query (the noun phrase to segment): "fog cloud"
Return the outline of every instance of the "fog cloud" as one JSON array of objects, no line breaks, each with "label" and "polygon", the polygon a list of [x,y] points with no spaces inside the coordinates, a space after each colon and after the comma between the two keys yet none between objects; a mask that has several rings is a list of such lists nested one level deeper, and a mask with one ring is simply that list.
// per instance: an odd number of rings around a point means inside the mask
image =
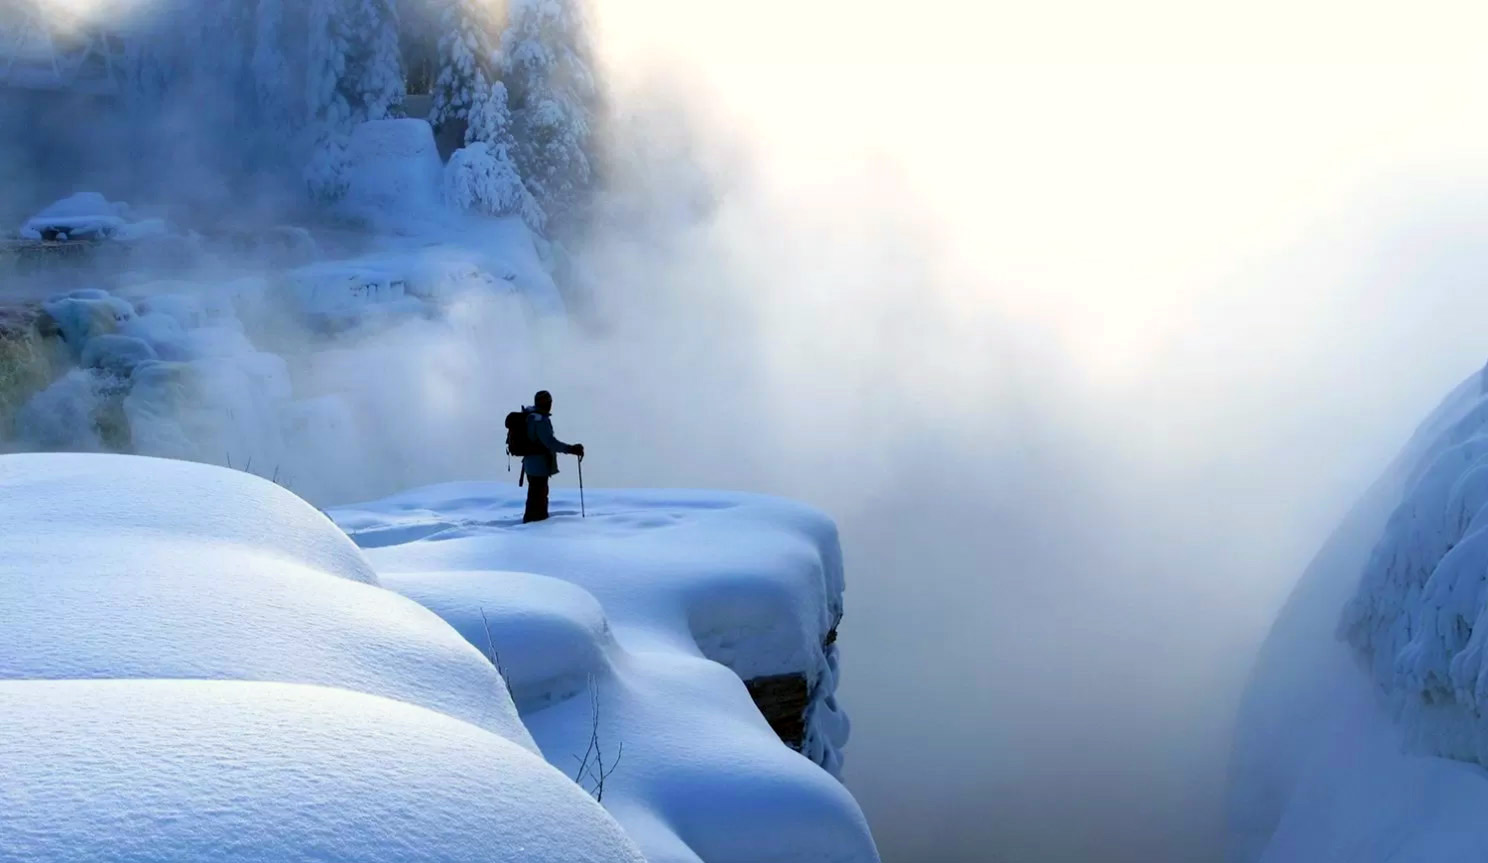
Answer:
[{"label": "fog cloud", "polygon": [[[600,14],[619,108],[644,129],[648,111],[691,120],[693,148],[713,152],[715,196],[702,216],[598,238],[588,251],[608,331],[547,368],[567,403],[562,424],[593,441],[593,482],[741,486],[803,497],[839,517],[850,570],[843,699],[856,720],[847,772],[889,861],[1221,859],[1227,729],[1256,643],[1306,560],[1427,409],[1482,361],[1482,205],[1488,135],[1477,73],[1449,66],[1259,64],[1242,43],[1215,44],[1216,64],[1180,64],[1200,50],[1173,31],[1136,37],[1129,51],[1072,52],[1054,37],[1084,38],[1042,20],[1020,30],[1008,9],[977,14],[932,4],[914,14],[845,3],[706,14],[657,0]],[[653,199],[697,182],[667,159],[626,164]],[[1014,49],[1004,63],[969,44],[989,32],[988,45],[1044,38],[1051,63]],[[1354,41],[1319,61],[1360,57]]]}]

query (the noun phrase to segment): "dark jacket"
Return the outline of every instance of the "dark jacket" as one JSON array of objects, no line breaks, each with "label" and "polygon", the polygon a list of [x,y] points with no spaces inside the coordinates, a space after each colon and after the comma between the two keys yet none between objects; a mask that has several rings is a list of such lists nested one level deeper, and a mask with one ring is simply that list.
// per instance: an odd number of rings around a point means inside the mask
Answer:
[{"label": "dark jacket", "polygon": [[546,451],[533,455],[523,456],[523,468],[529,477],[547,477],[559,473],[557,453],[570,453],[574,451],[571,445],[558,440],[554,435],[550,416],[529,409],[527,416],[529,439]]}]

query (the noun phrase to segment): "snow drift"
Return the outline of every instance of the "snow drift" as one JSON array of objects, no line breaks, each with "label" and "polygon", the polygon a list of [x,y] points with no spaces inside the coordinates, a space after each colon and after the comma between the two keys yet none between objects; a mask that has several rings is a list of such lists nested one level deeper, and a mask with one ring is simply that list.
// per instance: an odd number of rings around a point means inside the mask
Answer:
[{"label": "snow drift", "polygon": [[495,668],[435,615],[380,586],[360,552],[324,515],[268,481],[222,468],[137,457],[77,454],[0,456],[0,652],[0,861],[362,860],[641,861],[616,824],[588,795],[542,761]]}]

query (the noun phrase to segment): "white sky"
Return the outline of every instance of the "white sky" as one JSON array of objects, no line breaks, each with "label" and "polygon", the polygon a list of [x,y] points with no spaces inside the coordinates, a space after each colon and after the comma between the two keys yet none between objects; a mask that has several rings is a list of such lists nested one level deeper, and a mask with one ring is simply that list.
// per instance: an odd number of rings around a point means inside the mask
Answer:
[{"label": "white sky", "polygon": [[986,277],[959,302],[1051,322],[1093,375],[1119,382],[1139,376],[1194,304],[1211,304],[1250,263],[1279,252],[1401,184],[1488,177],[1488,70],[1479,60],[1488,6],[1374,3],[959,3],[942,0],[905,4],[830,0],[720,4],[675,0],[632,0],[601,5],[602,45],[618,74],[668,65],[716,92],[716,110],[734,123],[770,164],[769,178],[801,199],[844,203],[838,182],[871,158],[894,166],[926,204],[944,238],[963,251]]}]

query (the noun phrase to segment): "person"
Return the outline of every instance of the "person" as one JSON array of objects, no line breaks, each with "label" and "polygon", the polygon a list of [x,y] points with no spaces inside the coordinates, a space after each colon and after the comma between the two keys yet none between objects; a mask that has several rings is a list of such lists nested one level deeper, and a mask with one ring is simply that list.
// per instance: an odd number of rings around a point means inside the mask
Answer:
[{"label": "person", "polygon": [[551,422],[552,396],[546,390],[535,393],[533,408],[527,411],[527,428],[529,438],[540,452],[523,456],[523,468],[528,484],[528,491],[523,523],[545,520],[549,517],[548,511],[550,478],[559,472],[557,454],[562,453],[572,454],[581,459],[585,456],[583,444],[567,444],[555,438]]}]

